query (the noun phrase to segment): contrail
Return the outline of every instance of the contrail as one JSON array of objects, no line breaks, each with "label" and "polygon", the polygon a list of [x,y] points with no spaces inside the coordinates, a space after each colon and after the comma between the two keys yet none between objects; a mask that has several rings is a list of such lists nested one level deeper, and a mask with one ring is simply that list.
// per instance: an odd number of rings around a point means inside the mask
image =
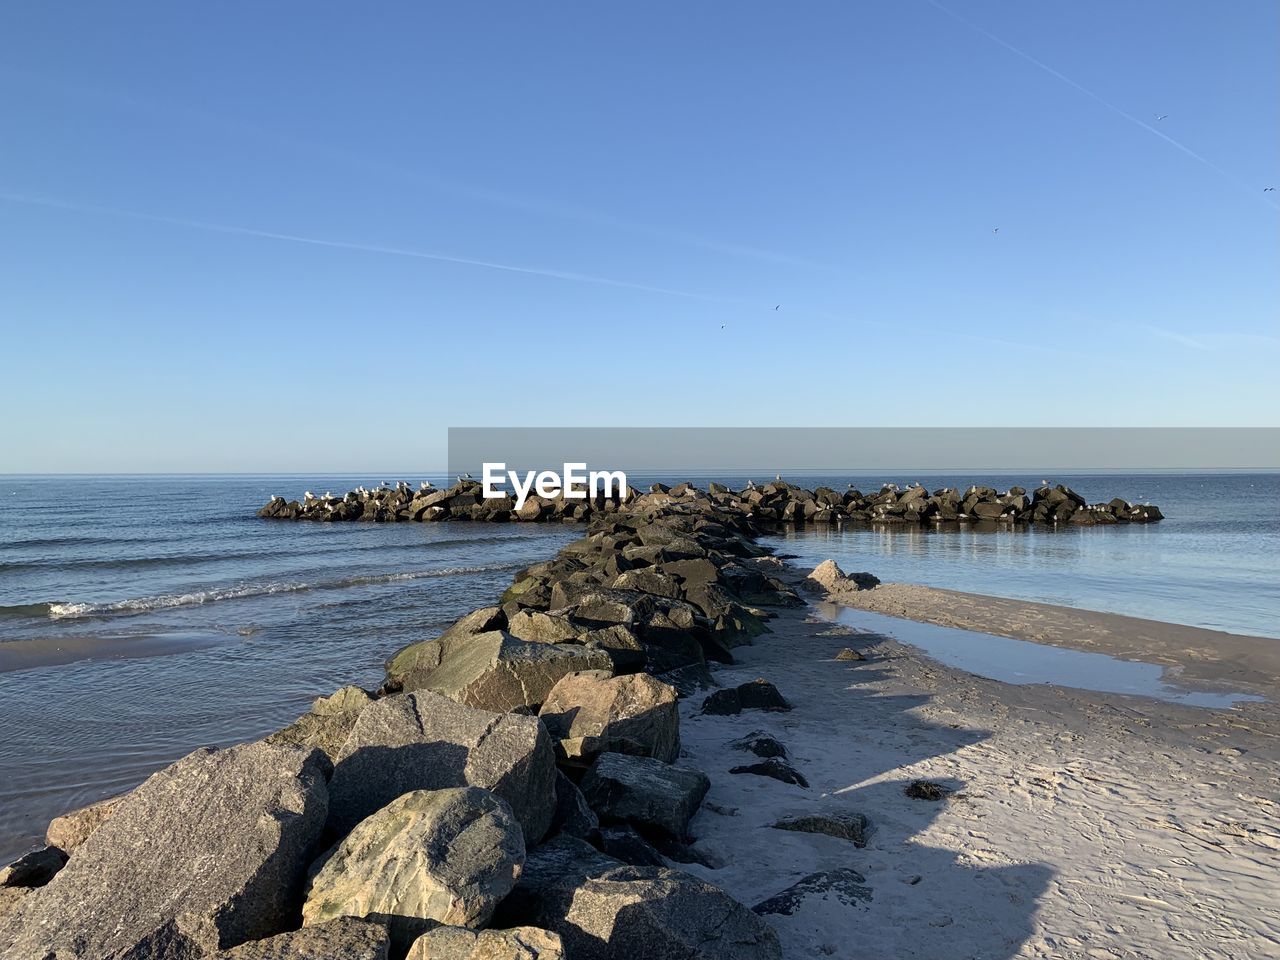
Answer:
[{"label": "contrail", "polygon": [[559,270],[530,267],[404,248],[320,238],[148,213],[140,211],[0,192],[0,201],[85,213],[113,216],[232,235],[246,236],[321,247],[371,253],[477,267],[513,273],[607,286],[710,302],[759,308],[764,305],[749,301],[703,294],[629,281]]},{"label": "contrail", "polygon": [[[993,42],[1081,93],[1109,110],[1168,143],[1186,155],[1213,170],[1235,185],[1251,193],[1256,193],[1256,188],[1179,141],[1127,111],[1040,60],[1022,50],[981,26],[953,11],[937,0],[927,0],[930,4],[958,22],[983,35]],[[1269,206],[1280,210],[1280,205],[1268,200],[1262,199]]]},{"label": "contrail", "polygon": [[738,243],[727,242],[588,210],[510,194],[412,170],[342,147],[285,134],[278,130],[208,112],[188,105],[179,106],[143,99],[99,86],[89,88],[8,65],[0,65],[0,73],[52,89],[62,95],[136,113],[190,121],[207,128],[252,137],[313,156],[322,156],[344,165],[376,172],[415,186],[462,196],[495,206],[505,207],[543,216],[606,227],[664,242],[697,247],[727,256],[746,258],[828,272],[843,271],[842,267]]}]

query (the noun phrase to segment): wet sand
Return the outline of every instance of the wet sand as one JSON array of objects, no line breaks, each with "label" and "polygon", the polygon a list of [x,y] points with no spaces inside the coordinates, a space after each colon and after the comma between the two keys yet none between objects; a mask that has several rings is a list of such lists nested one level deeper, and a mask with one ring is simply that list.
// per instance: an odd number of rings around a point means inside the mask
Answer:
[{"label": "wet sand", "polygon": [[835,591],[829,599],[845,606],[901,618],[1096,653],[1164,666],[1169,681],[1202,685],[1207,689],[1233,689],[1268,697],[1274,693],[1280,673],[1280,639],[1245,636],[1201,628],[1047,604],[985,596],[911,584],[887,583],[869,590],[858,590],[850,586]]},{"label": "wet sand", "polygon": [[[783,612],[755,645],[734,650],[737,663],[715,671],[722,685],[767,677],[793,702],[792,713],[747,712],[735,717],[701,716],[699,696],[683,702],[681,728],[686,759],[711,775],[712,792],[690,828],[713,866],[687,866],[751,905],[813,873],[849,867],[861,874],[868,897],[810,896],[790,915],[770,915],[788,958],[857,956],[868,960],[984,958],[1154,958],[1180,960],[1280,956],[1280,743],[1280,724],[1268,702],[1215,710],[1056,686],[1006,684],[947,667],[890,637],[834,624],[817,605]],[[783,740],[810,789],[728,770],[753,758],[727,744],[757,728]],[[865,850],[833,837],[769,829],[778,817],[821,812],[862,813],[874,829]],[[902,789],[917,777],[937,781],[957,791],[941,803],[910,799]],[[863,653],[863,663],[834,660],[844,646]]]}]

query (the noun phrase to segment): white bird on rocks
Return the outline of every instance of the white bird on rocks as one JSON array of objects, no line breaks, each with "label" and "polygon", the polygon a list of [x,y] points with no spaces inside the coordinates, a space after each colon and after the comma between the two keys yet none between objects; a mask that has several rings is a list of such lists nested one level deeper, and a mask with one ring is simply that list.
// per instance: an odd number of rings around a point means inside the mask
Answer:
[{"label": "white bird on rocks", "polygon": [[775,481],[781,481],[782,479],[780,473],[775,475]]},{"label": "white bird on rocks", "polygon": [[463,473],[457,477],[458,482],[462,482],[469,481],[473,479],[470,473]]},{"label": "white bird on rocks", "polygon": [[749,479],[746,484],[746,488],[744,489],[751,490],[756,489],[756,485],[754,481]]},{"label": "white bird on rocks", "polygon": [[420,490],[424,491],[430,489],[432,485],[429,481],[423,481],[420,485]]},{"label": "white bird on rocks", "polygon": [[315,499],[314,495],[310,490],[304,492],[304,502],[309,502]]}]

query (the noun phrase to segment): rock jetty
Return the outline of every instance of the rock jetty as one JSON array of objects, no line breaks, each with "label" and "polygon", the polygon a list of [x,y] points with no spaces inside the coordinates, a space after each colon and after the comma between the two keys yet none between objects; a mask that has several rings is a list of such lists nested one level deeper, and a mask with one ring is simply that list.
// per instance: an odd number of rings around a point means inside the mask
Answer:
[{"label": "rock jetty", "polygon": [[[737,491],[716,482],[702,490],[687,482],[676,485],[654,484],[648,493],[679,503],[705,503],[721,514],[761,523],[802,524],[972,524],[982,526],[1011,525],[1100,525],[1155,522],[1164,518],[1158,506],[1117,499],[1092,504],[1068,486],[1044,484],[1032,490],[1014,486],[1003,492],[989,486],[972,486],[964,490],[888,484],[865,494],[850,484],[844,492],[821,486],[811,490],[780,480]],[[443,490],[424,483],[415,488],[403,481],[370,489],[360,487],[341,495],[307,493],[301,501],[275,496],[257,512],[260,518],[330,522],[359,520],[377,522],[465,520],[498,522],[519,521],[580,521],[604,514],[643,512],[652,501],[631,487],[621,496],[583,499],[547,498],[532,494],[518,510],[512,497],[484,498],[480,482],[464,479]]]},{"label": "rock jetty", "polygon": [[[204,958],[530,958],[580,960],[779,960],[782,948],[767,919],[679,865],[701,860],[690,826],[710,786],[708,775],[680,761],[680,697],[705,697],[713,685],[708,662],[733,662],[733,650],[768,632],[774,609],[803,603],[756,538],[759,529],[743,509],[689,488],[628,495],[627,502],[583,512],[586,534],[551,559],[520,571],[496,604],[465,615],[442,634],[412,643],[391,656],[378,691],[346,687],[320,699],[299,720],[255,743],[195,751],[120,798],[54,820],[46,847],[6,872],[0,907],[0,960],[200,960]],[[731,691],[739,710],[786,710],[786,700],[763,681]],[[453,515],[452,494],[432,504]]]}]

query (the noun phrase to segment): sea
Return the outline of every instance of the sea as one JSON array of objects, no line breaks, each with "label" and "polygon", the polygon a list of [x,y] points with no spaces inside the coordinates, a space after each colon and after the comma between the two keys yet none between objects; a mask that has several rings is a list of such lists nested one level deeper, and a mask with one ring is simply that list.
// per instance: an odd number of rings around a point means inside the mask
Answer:
[{"label": "sea", "polygon": [[[37,844],[50,817],[131,788],[155,770],[200,746],[228,744],[262,736],[303,714],[312,699],[347,684],[377,687],[386,657],[407,643],[435,636],[460,615],[493,601],[520,568],[546,559],[581,533],[577,524],[429,524],[305,523],[259,520],[254,512],[274,494],[292,498],[397,480],[445,482],[441,475],[396,476],[0,476],[0,864]],[[1110,475],[1054,475],[1092,501],[1117,497],[1158,504],[1168,519],[1160,524],[1044,529],[811,528],[768,536],[765,542],[809,565],[833,557],[847,572],[868,570],[886,581],[901,581],[1139,616],[1270,638],[1280,636],[1280,473]],[[973,483],[1034,488],[1046,477],[990,474],[828,475],[798,472],[787,479],[806,486],[877,488],[881,481],[964,487]],[[717,479],[741,488],[748,476],[700,477],[696,471],[678,478],[630,477],[638,487],[654,479]]]}]

